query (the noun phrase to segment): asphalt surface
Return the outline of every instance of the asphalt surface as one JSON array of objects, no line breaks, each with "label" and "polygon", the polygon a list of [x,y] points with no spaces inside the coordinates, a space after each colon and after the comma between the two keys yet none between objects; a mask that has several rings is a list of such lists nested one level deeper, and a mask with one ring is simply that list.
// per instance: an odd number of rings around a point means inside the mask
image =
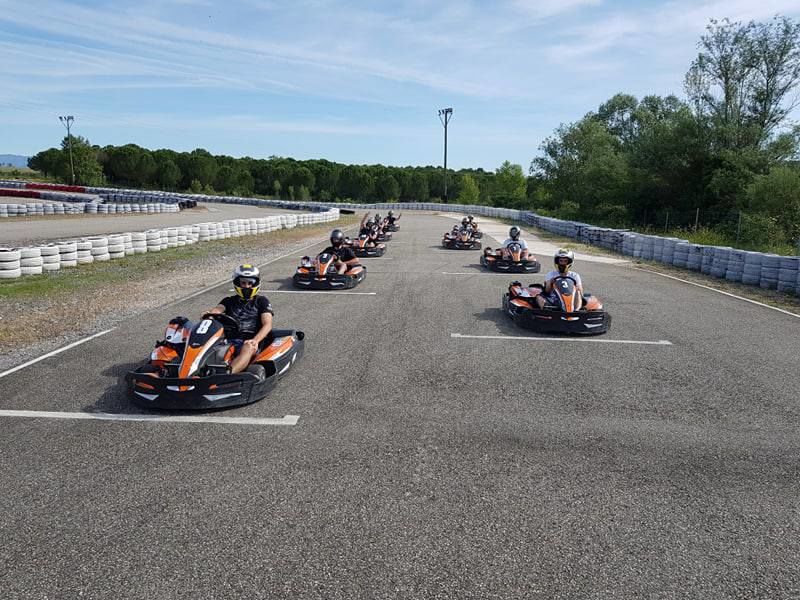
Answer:
[{"label": "asphalt surface", "polygon": [[[263,402],[212,416],[300,417],[294,426],[0,418],[0,587],[7,598],[800,598],[800,503],[798,409],[800,319],[619,264],[579,259],[576,267],[587,289],[603,298],[614,322],[604,340],[669,341],[671,346],[573,341],[521,331],[500,312],[500,297],[512,277],[478,270],[478,251],[441,251],[439,241],[452,219],[405,214],[384,259],[367,259],[368,277],[354,292],[375,292],[376,296],[268,293],[290,287],[290,278],[301,252],[265,267],[262,288],[276,309],[276,325],[306,331],[306,356]],[[169,318],[180,313],[194,318],[229,292],[225,286],[178,304],[149,312],[106,335],[0,379],[0,409],[142,413],[127,400],[121,375],[144,360]],[[509,339],[453,338],[451,334],[505,336]]]},{"label": "asphalt surface", "polygon": [[[0,219],[0,246],[18,246],[84,237],[145,230],[155,228],[173,227],[204,222],[216,222],[233,219],[260,217],[282,214],[297,214],[297,212],[280,209],[242,205],[209,203],[200,203],[197,208],[183,210],[177,213],[146,214],[74,215],[11,217]],[[22,203],[25,199],[19,198],[16,203]]]}]

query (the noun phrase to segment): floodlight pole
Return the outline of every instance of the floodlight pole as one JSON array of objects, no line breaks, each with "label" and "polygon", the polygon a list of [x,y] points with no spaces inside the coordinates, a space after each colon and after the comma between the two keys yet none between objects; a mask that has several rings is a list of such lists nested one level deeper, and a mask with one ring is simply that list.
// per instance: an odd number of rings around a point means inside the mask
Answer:
[{"label": "floodlight pole", "polygon": [[75,181],[74,168],[72,152],[71,139],[71,135],[70,131],[71,125],[74,120],[74,116],[71,115],[67,116],[59,116],[59,119],[62,123],[66,127],[68,135],[68,144],[70,161],[71,173],[71,184],[74,185]]},{"label": "floodlight pole", "polygon": [[453,110],[452,108],[445,108],[437,111],[444,128],[444,200],[447,204],[447,126],[452,116]]}]

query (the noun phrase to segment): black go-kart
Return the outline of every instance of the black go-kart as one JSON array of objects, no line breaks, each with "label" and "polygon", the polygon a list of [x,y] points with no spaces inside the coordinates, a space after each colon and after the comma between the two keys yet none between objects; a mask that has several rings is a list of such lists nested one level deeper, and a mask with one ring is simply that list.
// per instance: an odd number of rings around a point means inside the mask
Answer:
[{"label": "black go-kart", "polygon": [[356,256],[360,258],[373,258],[383,256],[386,250],[386,245],[383,243],[374,243],[374,245],[369,245],[370,241],[369,236],[365,234],[361,234],[358,238],[351,240],[349,244]]}]

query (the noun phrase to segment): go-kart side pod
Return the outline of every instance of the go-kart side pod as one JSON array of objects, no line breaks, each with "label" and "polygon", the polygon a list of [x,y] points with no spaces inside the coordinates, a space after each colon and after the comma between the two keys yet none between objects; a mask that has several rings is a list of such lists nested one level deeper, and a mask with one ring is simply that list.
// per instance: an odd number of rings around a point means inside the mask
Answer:
[{"label": "go-kart side pod", "polygon": [[542,333],[567,333],[585,335],[596,335],[605,333],[610,329],[611,316],[603,310],[596,307],[601,306],[598,301],[589,295],[585,296],[587,306],[580,310],[568,313],[555,307],[547,307],[540,309],[533,298],[511,297],[508,293],[504,293],[502,300],[503,311],[516,323],[523,328]]},{"label": "go-kart side pod", "polygon": [[227,373],[193,377],[162,377],[160,369],[154,368],[150,362],[127,374],[130,394],[135,404],[144,408],[179,410],[204,410],[250,404],[264,398],[304,353],[304,332],[292,330],[273,330],[255,359],[245,372],[234,374]]}]

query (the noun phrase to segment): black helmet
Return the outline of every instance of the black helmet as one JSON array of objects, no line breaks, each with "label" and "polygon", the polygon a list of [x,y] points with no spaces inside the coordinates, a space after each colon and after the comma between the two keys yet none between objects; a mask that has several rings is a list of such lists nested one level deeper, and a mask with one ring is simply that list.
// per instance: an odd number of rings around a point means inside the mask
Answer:
[{"label": "black helmet", "polygon": [[469,219],[466,217],[464,217],[461,222],[462,222],[463,225],[467,225],[469,223]]},{"label": "black helmet", "polygon": [[474,220],[472,215],[471,214],[467,216],[467,218],[471,223]]},{"label": "black helmet", "polygon": [[393,216],[393,211],[391,210],[388,211],[388,216]]},{"label": "black helmet", "polygon": [[331,232],[330,238],[331,246],[337,247],[343,244],[345,239],[343,232],[339,229],[336,229]]},{"label": "black helmet", "polygon": [[[233,274],[233,282],[235,290],[238,296],[245,300],[251,300],[258,292],[260,284],[260,273],[258,268],[250,264],[243,264],[236,268]],[[242,282],[250,282],[252,287],[242,287]]]},{"label": "black helmet", "polygon": [[509,231],[509,235],[511,239],[516,241],[518,239],[521,232],[518,226],[512,226]]},{"label": "black helmet", "polygon": [[370,219],[366,222],[366,226],[367,228],[371,228],[374,227],[375,223],[374,221]]}]

